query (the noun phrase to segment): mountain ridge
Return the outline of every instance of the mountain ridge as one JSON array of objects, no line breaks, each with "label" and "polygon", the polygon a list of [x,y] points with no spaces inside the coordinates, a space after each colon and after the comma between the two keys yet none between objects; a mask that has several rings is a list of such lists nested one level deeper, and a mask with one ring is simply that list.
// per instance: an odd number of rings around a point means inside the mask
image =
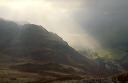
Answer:
[{"label": "mountain ridge", "polygon": [[[3,67],[5,69],[4,71],[11,70],[20,72],[35,73],[41,75],[50,76],[53,78],[57,78],[61,76],[75,74],[77,77],[77,75],[84,76],[101,76],[107,76],[112,75],[116,72],[113,72],[107,69],[105,66],[95,63],[79,53],[60,37],[58,35],[47,31],[46,29],[39,25],[31,24],[19,25],[13,22],[9,21],[2,20],[1,22],[0,20],[0,32],[2,32],[0,35],[0,55],[1,59],[4,55],[5,56],[2,61],[1,66],[0,70],[2,71]],[[3,64],[6,64],[4,67]]]}]

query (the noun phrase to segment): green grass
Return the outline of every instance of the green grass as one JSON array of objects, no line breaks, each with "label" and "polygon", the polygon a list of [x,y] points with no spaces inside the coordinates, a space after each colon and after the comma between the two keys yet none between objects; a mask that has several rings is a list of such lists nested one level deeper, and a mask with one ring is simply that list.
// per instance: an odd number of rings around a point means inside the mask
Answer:
[{"label": "green grass", "polygon": [[114,58],[121,58],[127,54],[124,48],[109,48],[107,49],[101,49],[97,50],[99,56],[101,57]]}]

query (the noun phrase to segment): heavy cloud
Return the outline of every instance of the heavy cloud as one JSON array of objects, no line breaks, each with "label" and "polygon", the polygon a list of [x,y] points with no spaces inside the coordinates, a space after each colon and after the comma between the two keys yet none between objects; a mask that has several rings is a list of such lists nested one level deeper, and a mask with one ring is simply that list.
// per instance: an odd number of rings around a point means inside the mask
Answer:
[{"label": "heavy cloud", "polygon": [[58,34],[66,40],[69,44],[76,48],[83,48],[92,47],[90,48],[99,47],[117,46],[119,45],[126,44],[128,41],[127,34],[128,36],[128,4],[128,0],[11,0],[13,1],[7,0],[1,0],[0,7],[0,14],[1,18],[18,21],[27,21],[33,23],[35,23],[43,26],[50,31],[56,32]]}]

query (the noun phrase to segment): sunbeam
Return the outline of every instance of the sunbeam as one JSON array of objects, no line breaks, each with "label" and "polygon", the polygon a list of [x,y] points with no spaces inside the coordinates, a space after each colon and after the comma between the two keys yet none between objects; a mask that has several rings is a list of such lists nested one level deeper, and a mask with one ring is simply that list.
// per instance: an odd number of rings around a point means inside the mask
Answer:
[{"label": "sunbeam", "polygon": [[60,36],[72,46],[77,49],[84,48],[92,48],[99,47],[97,43],[94,43],[94,39],[90,36],[89,35],[85,29],[83,29],[79,23],[74,19],[73,15],[72,15],[74,11],[78,11],[82,9],[81,6],[83,4],[81,0],[79,1],[68,1],[68,2],[61,0],[63,1],[59,1],[53,0],[54,1],[40,0],[15,0],[11,1],[7,0],[2,0],[2,3],[0,3],[0,7],[4,6],[3,5],[6,7],[4,11],[5,12],[11,11],[9,15],[0,15],[3,17],[7,19],[18,21],[27,21],[31,23],[38,24],[43,26],[48,30],[56,33]]}]

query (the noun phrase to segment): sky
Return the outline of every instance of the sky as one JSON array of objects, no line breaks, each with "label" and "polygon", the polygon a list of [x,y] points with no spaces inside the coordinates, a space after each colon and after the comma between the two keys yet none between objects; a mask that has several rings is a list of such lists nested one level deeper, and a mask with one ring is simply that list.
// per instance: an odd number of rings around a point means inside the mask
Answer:
[{"label": "sky", "polygon": [[[77,49],[96,48],[100,48],[116,41],[120,42],[120,41],[124,35],[127,35],[128,17],[128,0],[0,0],[0,17],[8,20],[19,21],[25,21],[36,24],[41,25],[49,31],[56,33],[66,41],[72,46]],[[116,40],[112,41],[114,37],[115,39]]]}]

